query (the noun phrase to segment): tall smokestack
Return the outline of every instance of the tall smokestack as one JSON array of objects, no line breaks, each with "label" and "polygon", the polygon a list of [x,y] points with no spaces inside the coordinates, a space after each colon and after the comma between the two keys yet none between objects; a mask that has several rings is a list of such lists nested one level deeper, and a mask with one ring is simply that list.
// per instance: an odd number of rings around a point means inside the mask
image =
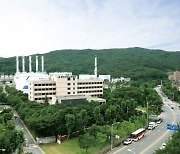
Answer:
[{"label": "tall smokestack", "polygon": [[29,72],[32,72],[32,67],[31,62],[32,64],[31,57],[32,56],[29,56]]},{"label": "tall smokestack", "polygon": [[36,56],[36,72],[38,72],[38,56]]},{"label": "tall smokestack", "polygon": [[22,72],[25,72],[25,56],[22,56]]},{"label": "tall smokestack", "polygon": [[97,76],[97,57],[95,55],[95,65],[94,74],[96,78]]},{"label": "tall smokestack", "polygon": [[44,56],[41,57],[42,63],[42,72],[44,72]]},{"label": "tall smokestack", "polygon": [[19,71],[19,59],[17,55],[16,57],[16,73],[20,72]]}]

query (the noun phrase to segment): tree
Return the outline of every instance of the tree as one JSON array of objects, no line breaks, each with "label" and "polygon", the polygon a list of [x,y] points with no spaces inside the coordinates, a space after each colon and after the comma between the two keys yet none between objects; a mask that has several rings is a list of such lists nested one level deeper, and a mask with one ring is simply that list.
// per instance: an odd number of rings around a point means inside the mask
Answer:
[{"label": "tree", "polygon": [[96,144],[100,146],[101,145],[107,140],[107,138],[106,134],[104,134],[100,132],[97,133]]},{"label": "tree", "polygon": [[15,129],[15,125],[13,121],[12,120],[8,120],[6,124],[6,128],[10,130],[14,130]]},{"label": "tree", "polygon": [[85,109],[82,109],[79,114],[78,117],[79,117],[81,122],[82,122],[84,129],[85,131],[85,127],[88,121],[88,117],[87,112]]},{"label": "tree", "polygon": [[111,116],[111,110],[108,108],[105,113],[105,120],[109,123]]},{"label": "tree", "polygon": [[68,134],[68,140],[69,138],[71,133],[74,127],[75,121],[75,116],[72,114],[67,114],[66,116],[65,114],[66,126]]},{"label": "tree", "polygon": [[96,108],[95,106],[94,113],[94,117],[97,125],[98,124],[100,123],[101,114],[100,113],[100,107],[98,105]]},{"label": "tree", "polygon": [[81,148],[86,150],[86,154],[88,149],[88,148],[93,145],[91,144],[94,142],[94,138],[88,134],[83,135],[85,136],[80,136],[79,139],[79,144],[80,148]]},{"label": "tree", "polygon": [[56,105],[60,103],[59,102],[57,98],[55,103]]},{"label": "tree", "polygon": [[22,131],[17,131],[16,134],[16,143],[18,146],[19,151],[21,151],[22,145],[24,141],[25,140],[24,135]]},{"label": "tree", "polygon": [[0,102],[5,103],[7,102],[7,98],[5,93],[0,93]]},{"label": "tree", "polygon": [[96,138],[96,136],[99,131],[99,127],[97,125],[93,124],[90,128],[89,130],[89,134],[95,138]]},{"label": "tree", "polygon": [[48,100],[47,94],[45,97],[44,103],[47,107],[49,105]]}]

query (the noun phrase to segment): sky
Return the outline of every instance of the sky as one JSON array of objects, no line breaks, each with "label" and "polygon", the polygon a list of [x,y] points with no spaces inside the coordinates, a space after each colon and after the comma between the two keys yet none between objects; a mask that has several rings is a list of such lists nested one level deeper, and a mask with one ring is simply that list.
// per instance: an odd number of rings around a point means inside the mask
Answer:
[{"label": "sky", "polygon": [[170,51],[180,51],[180,0],[0,0],[0,57],[25,56],[40,53],[46,53],[53,50],[70,49],[98,49],[117,48],[140,47],[154,49],[160,49]]}]

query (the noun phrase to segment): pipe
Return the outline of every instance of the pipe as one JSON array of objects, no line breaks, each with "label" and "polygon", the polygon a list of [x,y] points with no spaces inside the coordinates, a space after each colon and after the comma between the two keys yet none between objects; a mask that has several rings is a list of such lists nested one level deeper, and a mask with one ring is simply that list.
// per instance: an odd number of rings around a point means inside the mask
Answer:
[{"label": "pipe", "polygon": [[38,72],[38,56],[36,56],[36,72]]},{"label": "pipe", "polygon": [[94,74],[96,78],[97,76],[97,57],[95,55],[95,65]]},{"label": "pipe", "polygon": [[20,72],[19,71],[19,58],[20,57],[16,56],[16,73]]},{"label": "pipe", "polygon": [[32,72],[32,67],[31,62],[32,64],[31,57],[32,56],[29,56],[29,72]]},{"label": "pipe", "polygon": [[44,72],[44,56],[41,57],[42,63],[42,72]]},{"label": "pipe", "polygon": [[22,72],[25,72],[25,56],[22,56]]}]

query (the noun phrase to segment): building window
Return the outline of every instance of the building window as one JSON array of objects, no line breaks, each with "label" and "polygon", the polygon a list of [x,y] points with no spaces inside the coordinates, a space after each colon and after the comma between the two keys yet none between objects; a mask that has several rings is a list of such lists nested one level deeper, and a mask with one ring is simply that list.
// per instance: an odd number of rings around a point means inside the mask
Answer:
[{"label": "building window", "polygon": [[75,83],[72,84],[75,85]]},{"label": "building window", "polygon": [[71,78],[67,78],[67,80],[71,80]]},{"label": "building window", "polygon": [[72,79],[75,80],[75,78]]},{"label": "building window", "polygon": [[67,83],[67,85],[71,85],[71,83]]},{"label": "building window", "polygon": [[71,90],[71,88],[66,88],[69,90]]},{"label": "building window", "polygon": [[69,94],[71,94],[71,92],[66,93]]},{"label": "building window", "polygon": [[72,93],[75,94],[75,92]]}]

